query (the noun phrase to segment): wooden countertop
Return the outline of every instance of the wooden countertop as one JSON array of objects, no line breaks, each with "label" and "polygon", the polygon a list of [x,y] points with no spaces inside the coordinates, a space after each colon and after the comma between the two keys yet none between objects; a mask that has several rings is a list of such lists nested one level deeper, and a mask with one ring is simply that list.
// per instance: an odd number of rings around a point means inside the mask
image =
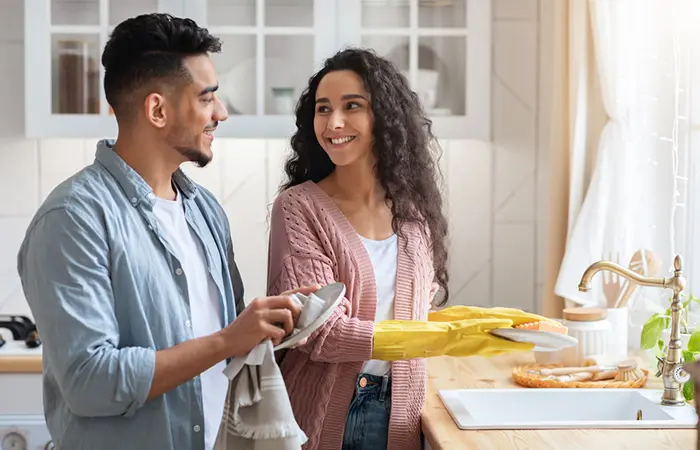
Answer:
[{"label": "wooden countertop", "polygon": [[[459,430],[436,393],[441,389],[478,388],[520,388],[512,380],[511,371],[514,366],[535,363],[534,355],[529,352],[511,354],[492,358],[472,357],[465,358],[437,357],[428,359],[428,385],[426,403],[422,416],[422,426],[426,441],[433,450],[477,449],[482,450],[496,449],[559,450],[565,447],[571,450],[588,450],[597,448],[618,449],[695,449],[697,434],[695,429],[671,430],[532,430]],[[646,387],[661,388],[651,380]]]},{"label": "wooden countertop", "polygon": [[0,373],[42,373],[42,356],[41,347],[34,349],[27,348],[23,342],[8,340],[0,349]]}]

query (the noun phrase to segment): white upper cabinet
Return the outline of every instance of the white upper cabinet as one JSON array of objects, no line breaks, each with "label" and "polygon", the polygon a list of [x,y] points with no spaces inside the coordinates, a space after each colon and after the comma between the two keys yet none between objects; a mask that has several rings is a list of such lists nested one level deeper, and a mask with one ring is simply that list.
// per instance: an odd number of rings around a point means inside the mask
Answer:
[{"label": "white upper cabinet", "polygon": [[404,73],[420,96],[434,123],[434,131],[440,138],[464,138],[489,139],[490,122],[490,48],[491,0],[25,0],[26,135],[35,138],[78,137],[116,137],[116,122],[104,97],[101,52],[114,26],[124,19],[143,13],[158,11],[191,18],[222,39],[222,52],[213,56],[220,83],[218,94],[229,110],[229,119],[220,125],[217,137],[263,138],[288,137],[294,130],[293,108],[310,77],[330,55],[348,45],[370,47],[389,59]]},{"label": "white upper cabinet", "polygon": [[434,125],[434,131],[439,138],[466,138],[486,140],[490,139],[491,61],[491,0],[340,0],[339,4],[348,6],[338,23],[339,47],[350,45],[372,48],[388,59],[407,76],[413,89],[418,93]]},{"label": "white upper cabinet", "polygon": [[219,78],[219,89],[217,93],[229,110],[229,119],[219,125],[216,136],[251,137],[288,137],[295,129],[293,116],[296,103],[310,77],[326,57],[332,55],[336,48],[335,27],[336,8],[334,0],[198,0],[185,3],[185,15],[192,18],[222,40],[222,52],[212,56]]},{"label": "white upper cabinet", "polygon": [[36,138],[73,137],[115,137],[117,131],[116,122],[105,99],[102,83],[104,72],[100,61],[102,50],[113,27],[124,19],[146,12],[161,11],[179,15],[182,11],[182,0],[25,0],[25,132],[28,137]]}]

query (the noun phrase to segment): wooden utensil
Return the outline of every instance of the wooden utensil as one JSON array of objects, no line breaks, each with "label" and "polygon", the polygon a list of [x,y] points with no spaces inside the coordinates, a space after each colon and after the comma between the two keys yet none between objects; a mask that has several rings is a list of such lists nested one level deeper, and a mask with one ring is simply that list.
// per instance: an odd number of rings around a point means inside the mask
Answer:
[{"label": "wooden utensil", "polygon": [[[638,249],[633,255],[630,261],[629,269],[641,275],[653,277],[657,276],[660,271],[661,265],[660,258],[652,251],[645,249]],[[638,284],[628,280],[628,281],[622,294],[615,303],[614,308],[621,308],[626,306],[631,296],[634,292],[638,285]]]},{"label": "wooden utensil", "polygon": [[[606,270],[603,274],[603,285],[602,287],[604,296],[606,299],[606,306],[611,309],[613,306],[620,297],[621,293],[623,290],[623,286],[624,278],[614,273]],[[620,263],[619,258],[619,252],[617,252],[614,260],[611,252],[607,259],[618,264]]]}]

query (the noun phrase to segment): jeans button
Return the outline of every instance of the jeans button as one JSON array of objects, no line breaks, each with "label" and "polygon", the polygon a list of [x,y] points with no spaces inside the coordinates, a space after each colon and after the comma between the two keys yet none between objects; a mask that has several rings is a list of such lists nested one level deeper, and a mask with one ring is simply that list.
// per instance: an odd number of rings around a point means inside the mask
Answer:
[{"label": "jeans button", "polygon": [[362,377],[359,381],[359,386],[363,388],[367,385],[367,379],[364,377]]}]

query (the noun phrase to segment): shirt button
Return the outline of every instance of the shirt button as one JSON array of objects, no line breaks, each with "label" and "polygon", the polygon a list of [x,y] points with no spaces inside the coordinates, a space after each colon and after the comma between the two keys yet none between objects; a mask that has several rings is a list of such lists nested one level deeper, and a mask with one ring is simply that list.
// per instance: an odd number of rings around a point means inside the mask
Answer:
[{"label": "shirt button", "polygon": [[199,425],[195,425],[193,428],[194,432],[198,432],[197,433],[200,431],[200,427]]},{"label": "shirt button", "polygon": [[191,322],[192,321],[188,320],[185,322],[185,326],[188,328],[192,327],[191,326]]},{"label": "shirt button", "polygon": [[136,204],[137,203],[137,199],[136,197],[132,197],[130,200],[132,204]]},{"label": "shirt button", "polygon": [[153,200],[155,197],[156,196],[152,193],[150,193],[146,195],[148,196],[146,197],[150,200]]},{"label": "shirt button", "polygon": [[175,272],[178,275],[182,275],[183,272],[181,268],[177,268]]}]

